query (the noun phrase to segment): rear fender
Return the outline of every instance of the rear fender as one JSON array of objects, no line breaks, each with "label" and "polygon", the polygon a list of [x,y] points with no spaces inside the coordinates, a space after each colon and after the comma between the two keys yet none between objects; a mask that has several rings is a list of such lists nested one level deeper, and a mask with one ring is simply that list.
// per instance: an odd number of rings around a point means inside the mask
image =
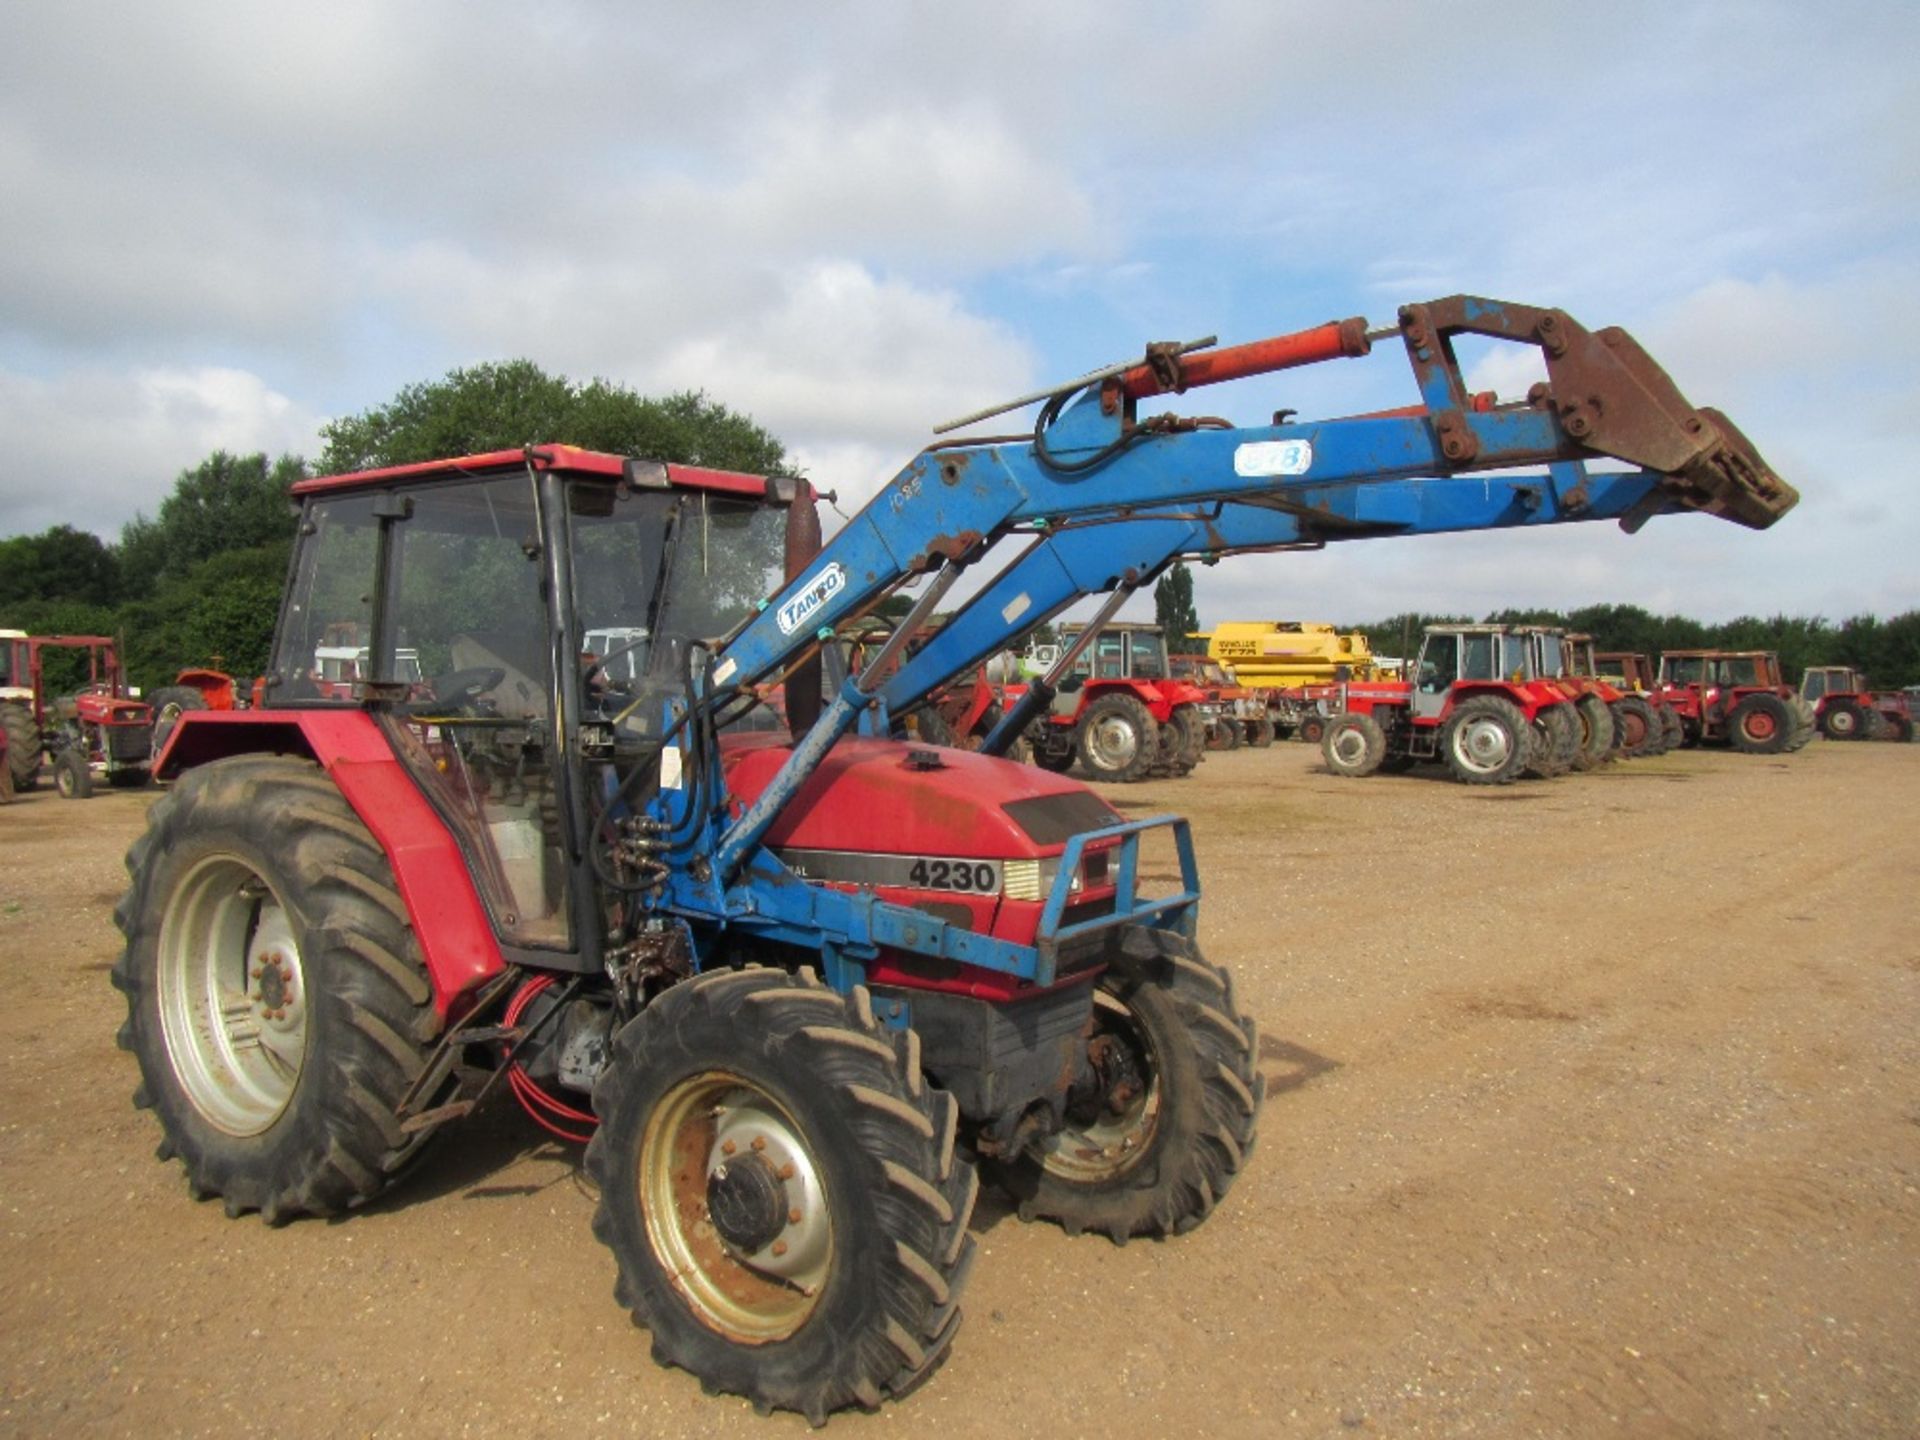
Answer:
[{"label": "rear fender", "polygon": [[460,999],[505,968],[505,959],[456,841],[395,756],[373,718],[360,710],[242,711],[187,711],[176,726],[154,767],[160,779],[170,779],[195,766],[234,755],[267,753],[311,758],[327,773],[387,855],[430,977],[437,1012],[445,1020],[460,1011]]}]

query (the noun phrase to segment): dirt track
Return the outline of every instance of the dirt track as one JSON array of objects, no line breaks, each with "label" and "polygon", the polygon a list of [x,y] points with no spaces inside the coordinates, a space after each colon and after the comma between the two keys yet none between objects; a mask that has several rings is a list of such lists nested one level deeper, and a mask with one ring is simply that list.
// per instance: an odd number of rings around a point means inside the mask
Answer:
[{"label": "dirt track", "polygon": [[[834,1432],[972,1435],[1914,1435],[1920,1421],[1920,746],[1816,744],[1784,760],[1686,752],[1557,782],[1480,793],[1419,776],[1339,782],[1300,745],[1214,756],[1190,781],[1112,791],[1128,810],[1193,816],[1207,888],[1203,937],[1261,1023],[1268,1092],[1259,1151],[1212,1221],[1185,1240],[1124,1247],[1026,1225],[984,1202],[966,1326],[945,1369],[906,1403],[832,1422]],[[177,1165],[154,1162],[155,1124],[129,1107],[135,1067],[111,1042],[122,1008],[105,975],[116,948],[110,913],[146,797],[119,792],[67,804],[42,791],[0,812],[0,1299],[0,1432],[47,1435],[800,1435],[804,1421],[705,1396],[686,1374],[659,1370],[611,1298],[612,1262],[587,1231],[592,1201],[574,1158],[503,1104],[449,1139],[412,1183],[368,1214],[273,1229],[188,1200]]]}]

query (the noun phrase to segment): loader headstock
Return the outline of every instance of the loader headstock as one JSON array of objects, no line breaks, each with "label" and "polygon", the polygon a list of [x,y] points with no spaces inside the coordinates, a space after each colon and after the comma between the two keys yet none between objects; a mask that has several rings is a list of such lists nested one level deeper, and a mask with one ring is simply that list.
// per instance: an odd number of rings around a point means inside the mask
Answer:
[{"label": "loader headstock", "polygon": [[[1448,459],[1471,460],[1474,433],[1466,418],[1475,407],[1462,382],[1451,342],[1454,335],[1471,334],[1537,345],[1544,355],[1549,381],[1530,390],[1527,404],[1552,411],[1567,435],[1591,450],[1661,473],[1664,499],[1757,529],[1766,529],[1797,503],[1799,493],[1776,474],[1741,431],[1718,409],[1693,407],[1663,369],[1626,330],[1613,326],[1591,333],[1564,312],[1468,296],[1455,296],[1399,309],[1399,327]],[[1622,521],[1632,530],[1647,516]]]}]

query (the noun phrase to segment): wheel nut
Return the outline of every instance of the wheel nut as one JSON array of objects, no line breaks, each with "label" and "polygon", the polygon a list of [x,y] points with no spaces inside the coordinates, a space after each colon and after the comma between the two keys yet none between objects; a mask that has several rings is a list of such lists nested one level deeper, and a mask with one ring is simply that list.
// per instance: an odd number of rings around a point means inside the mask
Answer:
[{"label": "wheel nut", "polygon": [[736,1142],[730,1139],[724,1141],[721,1147],[723,1154],[730,1155],[736,1153],[737,1147]]},{"label": "wheel nut", "polygon": [[756,1152],[764,1151],[766,1147],[766,1141],[764,1136],[756,1136],[751,1143],[751,1149]]},{"label": "wheel nut", "polygon": [[771,1253],[776,1256],[783,1256],[787,1251],[788,1247],[785,1241],[781,1240],[776,1240],[771,1247]]},{"label": "wheel nut", "polygon": [[776,1177],[783,1181],[792,1179],[796,1172],[794,1164],[790,1161],[781,1165],[776,1171]]},{"label": "wheel nut", "polygon": [[788,1219],[790,1224],[799,1224],[803,1217],[803,1213],[801,1209],[797,1207],[792,1207],[788,1213]]}]

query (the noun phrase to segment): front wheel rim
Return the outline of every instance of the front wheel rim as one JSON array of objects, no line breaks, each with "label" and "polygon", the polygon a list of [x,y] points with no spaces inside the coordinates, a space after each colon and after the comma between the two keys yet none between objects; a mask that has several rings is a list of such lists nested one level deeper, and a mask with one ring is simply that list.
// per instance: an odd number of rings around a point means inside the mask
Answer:
[{"label": "front wheel rim", "polygon": [[822,1170],[801,1129],[784,1106],[751,1082],[729,1072],[709,1071],[682,1080],[652,1109],[636,1157],[637,1189],[650,1247],[672,1286],[702,1324],[737,1343],[760,1344],[786,1339],[800,1329],[817,1307],[835,1254],[831,1210]]},{"label": "front wheel rim", "polygon": [[258,1135],[274,1125],[290,1104],[305,1061],[309,1018],[308,991],[288,909],[253,867],[232,855],[201,859],[173,890],[162,916],[158,946],[158,1003],[167,1052],[176,1077],[191,1104],[211,1125],[237,1138]]},{"label": "front wheel rim", "polygon": [[1368,747],[1366,738],[1358,729],[1347,727],[1336,732],[1329,744],[1337,763],[1351,768],[1358,765],[1365,759]]},{"label": "front wheel rim", "polygon": [[1159,1127],[1163,1107],[1158,1059],[1146,1028],[1122,1001],[1103,991],[1096,995],[1099,1028],[1094,1039],[1109,1039],[1128,1048],[1145,1081],[1116,1113],[1105,1103],[1098,1119],[1083,1125],[1069,1124],[1044,1141],[1039,1151],[1044,1170],[1069,1183],[1084,1185],[1103,1183],[1139,1164]]}]

